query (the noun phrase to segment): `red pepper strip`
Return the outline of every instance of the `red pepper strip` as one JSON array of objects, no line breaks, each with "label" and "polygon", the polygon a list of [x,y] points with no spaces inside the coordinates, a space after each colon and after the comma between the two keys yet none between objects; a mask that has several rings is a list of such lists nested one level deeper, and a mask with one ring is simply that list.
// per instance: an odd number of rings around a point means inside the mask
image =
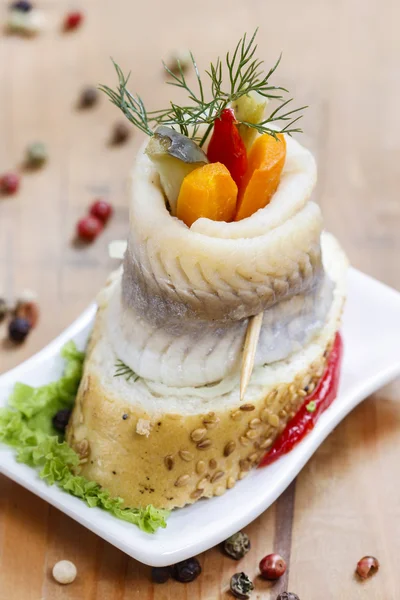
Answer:
[{"label": "red pepper strip", "polygon": [[330,405],[336,397],[338,388],[343,350],[343,343],[340,333],[337,333],[329,358],[325,372],[316,389],[305,400],[301,407],[292,419],[287,423],[286,427],[276,440],[272,447],[263,458],[259,465],[260,467],[268,465],[287,453],[305,437],[314,427],[319,417]]},{"label": "red pepper strip", "polygon": [[247,169],[247,155],[245,146],[236,126],[236,121],[234,111],[230,108],[226,108],[221,113],[221,117],[214,121],[214,127],[207,151],[207,156],[210,162],[219,162],[225,165],[229,171],[233,179],[239,188],[242,179]]}]

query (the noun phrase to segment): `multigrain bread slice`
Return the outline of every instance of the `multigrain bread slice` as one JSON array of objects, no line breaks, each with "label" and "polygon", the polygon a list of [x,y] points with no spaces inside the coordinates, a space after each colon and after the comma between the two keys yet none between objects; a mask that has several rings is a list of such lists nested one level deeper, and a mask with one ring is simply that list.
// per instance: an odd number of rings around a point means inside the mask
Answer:
[{"label": "multigrain bread slice", "polygon": [[67,434],[68,443],[81,455],[81,473],[108,489],[113,495],[122,497],[127,506],[139,507],[151,504],[157,507],[170,509],[194,502],[200,498],[222,494],[255,467],[283,428],[318,382],[324,371],[328,354],[339,326],[345,297],[347,260],[339,245],[330,234],[322,234],[322,245],[325,270],[335,285],[333,302],[324,327],[312,342],[286,360],[255,369],[244,403],[239,402],[239,377],[232,378],[217,385],[200,388],[170,388],[140,379],[115,377],[117,358],[106,336],[105,319],[109,297],[121,274],[117,271],[99,297],[99,309],[86,358],[83,377]]}]

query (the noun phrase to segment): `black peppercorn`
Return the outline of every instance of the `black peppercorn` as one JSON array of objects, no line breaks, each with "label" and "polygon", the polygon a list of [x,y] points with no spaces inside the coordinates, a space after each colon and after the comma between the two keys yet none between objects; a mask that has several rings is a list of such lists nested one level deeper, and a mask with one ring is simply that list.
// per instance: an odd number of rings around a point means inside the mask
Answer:
[{"label": "black peppercorn", "polygon": [[118,122],[120,123],[116,123],[113,129],[112,138],[112,142],[115,144],[121,144],[125,142],[126,142],[130,135],[131,131],[128,125],[123,122]]},{"label": "black peppercorn", "polygon": [[224,543],[224,549],[227,554],[234,559],[237,560],[241,559],[250,549],[251,547],[250,541],[248,537],[245,533],[239,531],[227,539]]},{"label": "black peppercorn", "polygon": [[88,108],[94,106],[97,102],[99,98],[99,94],[97,89],[93,87],[89,86],[82,90],[79,103],[80,107],[84,108]]},{"label": "black peppercorn", "polygon": [[174,579],[178,581],[183,583],[187,583],[193,581],[200,575],[202,570],[199,561],[195,558],[191,558],[184,561],[179,562],[172,567],[172,575]]},{"label": "black peppercorn", "polygon": [[16,10],[22,12],[30,12],[33,8],[31,3],[29,1],[25,0],[18,0],[20,1],[13,2],[10,7],[11,10]]},{"label": "black peppercorn", "polygon": [[129,416],[128,414],[124,413],[122,416],[122,418],[123,420],[127,420]]},{"label": "black peppercorn", "polygon": [[54,416],[52,420],[53,425],[55,429],[63,433],[64,433],[69,421],[71,414],[71,410],[69,409],[60,409]]},{"label": "black peppercorn", "polygon": [[250,598],[251,592],[254,588],[253,584],[249,577],[243,572],[234,574],[231,578],[230,583],[230,589],[233,595],[241,600],[246,600]]},{"label": "black peppercorn", "polygon": [[153,567],[151,571],[151,577],[153,582],[158,583],[165,583],[170,577],[171,572],[170,571],[170,567]]},{"label": "black peppercorn", "polygon": [[276,600],[300,600],[298,596],[296,594],[289,592],[281,592],[283,593],[279,594]]},{"label": "black peppercorn", "polygon": [[31,329],[31,325],[30,321],[24,318],[14,317],[10,322],[8,330],[9,334],[9,337],[12,341],[20,343],[24,341],[29,333]]}]

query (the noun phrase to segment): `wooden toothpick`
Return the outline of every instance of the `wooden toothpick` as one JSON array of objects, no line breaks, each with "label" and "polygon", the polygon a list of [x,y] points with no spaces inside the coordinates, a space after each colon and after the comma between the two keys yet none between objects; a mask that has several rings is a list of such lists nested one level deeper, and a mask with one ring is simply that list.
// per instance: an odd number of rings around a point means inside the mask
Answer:
[{"label": "wooden toothpick", "polygon": [[240,388],[240,400],[243,401],[253,370],[256,351],[260,334],[263,318],[263,312],[250,318],[248,324],[245,341],[242,360]]}]

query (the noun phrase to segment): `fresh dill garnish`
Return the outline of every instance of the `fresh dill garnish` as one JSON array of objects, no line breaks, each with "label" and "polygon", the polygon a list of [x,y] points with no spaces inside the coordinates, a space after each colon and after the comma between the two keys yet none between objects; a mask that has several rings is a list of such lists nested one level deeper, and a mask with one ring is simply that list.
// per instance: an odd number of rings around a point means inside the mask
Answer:
[{"label": "fresh dill garnish", "polygon": [[[303,132],[300,128],[294,126],[302,116],[301,112],[306,106],[287,110],[288,106],[294,99],[283,96],[289,92],[283,87],[271,85],[269,81],[280,63],[281,56],[272,68],[265,75],[262,69],[263,61],[254,57],[258,46],[255,42],[258,29],[256,29],[249,41],[246,34],[239,40],[232,54],[228,52],[223,62],[219,57],[215,64],[211,63],[206,73],[210,87],[211,100],[206,100],[203,83],[194,56],[190,53],[192,66],[196,79],[195,87],[189,85],[180,61],[177,61],[177,69],[173,71],[163,62],[164,68],[172,80],[166,82],[185,91],[191,104],[181,106],[171,101],[168,108],[152,111],[147,111],[140,96],[131,94],[126,88],[130,76],[124,76],[122,69],[113,61],[118,77],[118,86],[116,91],[104,85],[99,86],[109,97],[112,103],[119,107],[128,119],[143,132],[151,136],[158,125],[164,125],[176,128],[184,135],[193,139],[202,147],[212,129],[214,122],[226,107],[243,96],[255,92],[268,99],[278,100],[282,103],[266,118],[260,123],[242,122],[247,126],[255,129],[261,134],[266,133],[276,138],[277,132],[272,125],[280,121],[285,123],[281,131],[289,135]],[[199,136],[199,128],[203,125],[207,126],[203,135]],[[228,87],[224,88],[224,80],[228,81]]]},{"label": "fresh dill garnish", "polygon": [[115,369],[114,377],[124,377],[128,383],[131,379],[133,382],[138,381],[139,377],[129,366],[125,364],[122,360],[118,359],[115,364]]},{"label": "fresh dill garnish", "polygon": [[113,61],[114,66],[119,80],[119,84],[117,90],[113,90],[107,86],[102,85],[98,86],[100,90],[105,92],[109,97],[111,102],[120,108],[129,121],[137,127],[143,132],[151,136],[153,132],[150,127],[147,112],[140,96],[138,95],[135,96],[128,91],[126,87],[129,80],[130,73],[126,78],[119,66]]}]

